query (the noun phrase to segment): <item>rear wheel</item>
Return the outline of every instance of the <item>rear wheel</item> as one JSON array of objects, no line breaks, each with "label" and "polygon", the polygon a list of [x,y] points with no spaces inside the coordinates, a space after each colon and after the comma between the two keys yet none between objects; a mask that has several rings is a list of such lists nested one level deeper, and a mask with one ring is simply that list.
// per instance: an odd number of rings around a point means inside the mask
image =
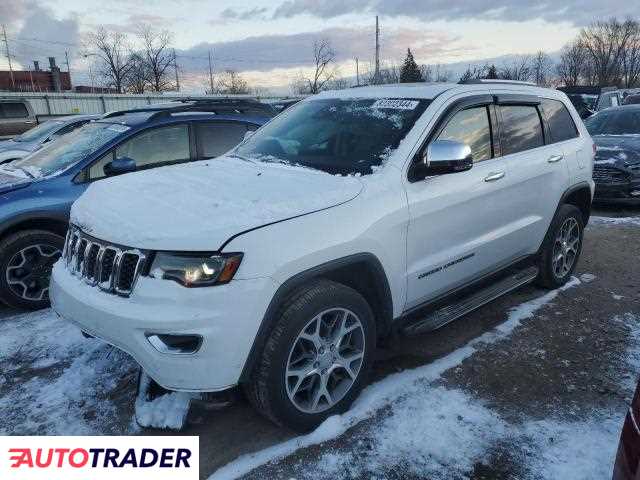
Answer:
[{"label": "rear wheel", "polygon": [[344,285],[325,280],[320,280],[294,293],[280,309],[277,322],[270,334],[258,364],[255,368],[246,390],[249,398],[257,410],[275,422],[298,431],[307,431],[315,427],[331,415],[346,411],[365,385],[375,349],[375,326],[373,314],[365,299],[356,291]]},{"label": "rear wheel", "polygon": [[60,258],[64,242],[64,238],[56,234],[40,230],[29,230],[10,235],[0,242],[0,299],[10,307],[35,310],[49,306],[49,283],[53,264]]},{"label": "rear wheel", "polygon": [[575,269],[581,252],[584,226],[583,216],[580,210],[573,205],[566,204],[561,206],[550,228],[538,261],[539,273],[536,283],[547,288],[557,288],[565,284],[570,278]]}]

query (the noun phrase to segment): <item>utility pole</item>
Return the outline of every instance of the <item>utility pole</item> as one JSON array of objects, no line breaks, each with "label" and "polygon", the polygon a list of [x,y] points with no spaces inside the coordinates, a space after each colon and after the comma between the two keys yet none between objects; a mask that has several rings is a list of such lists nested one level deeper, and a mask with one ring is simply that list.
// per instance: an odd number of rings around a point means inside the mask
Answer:
[{"label": "utility pole", "polygon": [[9,44],[7,38],[5,26],[3,23],[2,27],[5,46],[6,54],[7,59],[9,68],[11,81],[12,85],[12,89],[15,90],[15,81],[12,68],[11,55],[9,49]]},{"label": "utility pole", "polygon": [[213,85],[213,77],[212,64],[211,51],[210,49],[208,53],[209,69],[210,91],[210,94],[213,95],[214,86]]},{"label": "utility pole", "polygon": [[355,58],[356,68],[357,86],[360,86],[359,75],[359,61],[358,57]]},{"label": "utility pole", "polygon": [[67,68],[67,72],[69,76],[69,84],[71,91],[72,89],[72,84],[70,70],[70,65],[69,60],[68,51],[65,50],[65,60]]},{"label": "utility pole", "polygon": [[379,31],[379,18],[380,17],[376,16],[376,27],[375,50],[375,65],[374,84],[378,84],[380,79],[380,54]]},{"label": "utility pole", "polygon": [[176,89],[179,93],[180,89],[180,86],[179,79],[177,62],[176,57],[175,49],[173,49],[173,61],[175,73]]}]

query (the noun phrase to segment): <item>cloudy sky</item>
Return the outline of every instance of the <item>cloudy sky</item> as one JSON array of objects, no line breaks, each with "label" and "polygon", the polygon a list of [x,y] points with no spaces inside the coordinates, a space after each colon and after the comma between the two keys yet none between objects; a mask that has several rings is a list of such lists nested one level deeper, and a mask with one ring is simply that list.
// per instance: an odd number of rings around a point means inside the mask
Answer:
[{"label": "cloudy sky", "polygon": [[[382,59],[386,63],[400,63],[409,46],[419,63],[460,63],[512,54],[532,53],[540,49],[555,53],[577,33],[580,27],[600,18],[606,18],[614,12],[620,17],[638,13],[629,0],[490,0],[202,0],[0,0],[0,22],[6,26],[9,45],[17,65],[29,65],[35,58],[46,64],[46,57],[55,56],[62,65],[65,51],[69,52],[72,76],[76,84],[88,82],[89,62],[81,57],[84,36],[99,26],[128,33],[133,43],[140,26],[146,24],[171,31],[185,85],[194,91],[203,90],[208,70],[207,53],[213,51],[214,72],[230,69],[239,70],[250,83],[276,90],[309,71],[314,39],[329,38],[336,52],[339,71],[342,76],[355,76],[355,56],[364,71],[373,60],[374,48],[375,14],[380,15]],[[0,57],[0,67],[6,67],[6,58]]]}]

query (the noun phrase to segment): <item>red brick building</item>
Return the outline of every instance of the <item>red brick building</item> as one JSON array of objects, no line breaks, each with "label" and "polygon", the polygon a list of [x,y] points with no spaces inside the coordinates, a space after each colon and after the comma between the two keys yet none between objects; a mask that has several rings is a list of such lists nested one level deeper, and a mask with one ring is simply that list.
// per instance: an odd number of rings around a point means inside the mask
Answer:
[{"label": "red brick building", "polygon": [[71,81],[69,72],[62,72],[56,65],[54,58],[49,58],[50,70],[47,71],[41,70],[37,62],[34,62],[34,70],[26,71],[13,71],[13,75],[8,71],[0,71],[0,90],[13,91],[59,92],[67,90],[71,90]]}]

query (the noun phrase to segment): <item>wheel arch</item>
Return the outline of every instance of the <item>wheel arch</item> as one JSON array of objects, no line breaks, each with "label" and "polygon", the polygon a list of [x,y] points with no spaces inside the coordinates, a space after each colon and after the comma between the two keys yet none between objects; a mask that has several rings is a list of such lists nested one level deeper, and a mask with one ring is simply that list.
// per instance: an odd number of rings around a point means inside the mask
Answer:
[{"label": "wheel arch", "polygon": [[15,219],[10,223],[4,224],[0,230],[0,240],[5,238],[15,233],[26,230],[43,230],[54,233],[63,237],[65,236],[68,228],[68,219],[62,216],[42,215],[29,216],[19,217]]},{"label": "wheel arch", "polygon": [[299,273],[288,279],[280,285],[270,302],[264,315],[240,377],[240,383],[247,381],[264,347],[269,332],[277,320],[276,314],[280,306],[294,291],[313,280],[320,279],[325,279],[334,281],[350,287],[359,292],[367,301],[371,307],[375,317],[378,337],[383,337],[390,334],[393,316],[393,301],[388,280],[380,260],[374,255],[370,253],[359,253],[330,261]]},{"label": "wheel arch", "polygon": [[582,182],[573,186],[563,193],[558,209],[562,204],[570,204],[576,206],[582,212],[584,225],[586,226],[590,217],[592,200],[591,189],[587,182]]}]

